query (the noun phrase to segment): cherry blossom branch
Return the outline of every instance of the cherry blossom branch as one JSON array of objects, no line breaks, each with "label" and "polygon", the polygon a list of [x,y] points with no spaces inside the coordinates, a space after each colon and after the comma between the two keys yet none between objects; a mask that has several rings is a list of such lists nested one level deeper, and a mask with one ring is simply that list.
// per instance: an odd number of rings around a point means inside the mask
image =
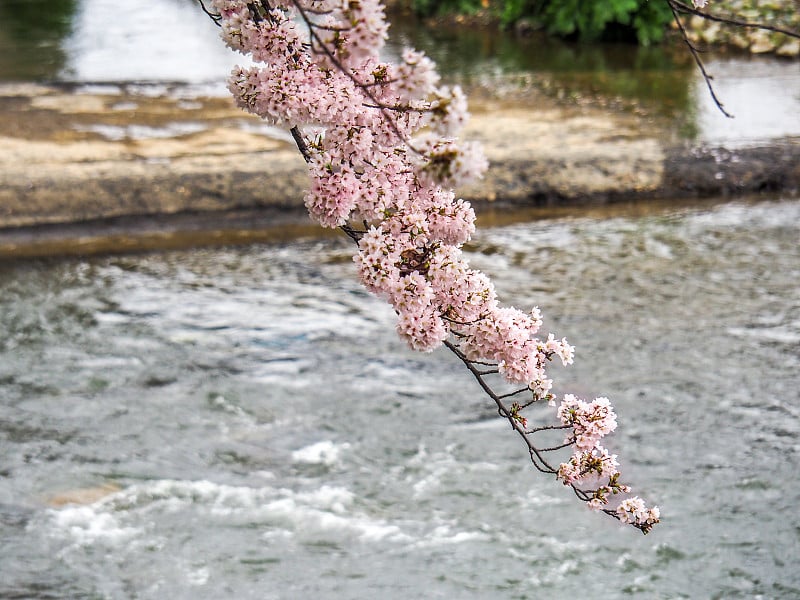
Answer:
[{"label": "cherry blossom branch", "polygon": [[[550,425],[528,428],[526,418],[521,415],[521,406],[515,403],[509,407],[503,401],[506,397],[521,393],[522,389],[510,394],[497,394],[485,378],[485,373],[476,368],[473,363],[456,345],[446,340],[443,344],[461,361],[475,378],[485,394],[495,402],[499,415],[507,420],[512,428],[523,440],[528,450],[531,461],[535,468],[545,474],[554,475],[560,479],[565,479],[564,464],[556,470],[546,459],[545,454],[559,451],[574,445],[577,441],[574,424]],[[619,472],[609,474],[606,484],[593,489],[583,489],[574,483],[564,481],[573,491],[577,497],[610,516],[630,523],[646,534],[658,520],[658,512],[655,513],[655,521],[627,521],[631,511],[645,511],[644,506],[638,498],[619,503],[623,510],[613,510],[602,507],[607,496],[628,492],[630,488],[619,482]],[[542,431],[572,430],[573,434],[567,437],[564,443],[546,447],[537,446],[532,440],[532,435]],[[577,475],[576,480],[586,476],[597,470],[600,463],[613,461],[613,458],[603,456],[592,465],[584,466]],[[533,403],[542,399],[534,397]],[[532,392],[528,387],[525,391]]]},{"label": "cherry blossom branch", "polygon": [[[467,116],[465,97],[459,88],[440,87],[432,62],[421,54],[407,49],[400,65],[382,62],[379,54],[387,29],[378,0],[208,0],[218,16],[223,38],[231,48],[251,56],[259,66],[235,69],[228,84],[239,105],[271,123],[287,127],[309,168],[312,182],[304,200],[311,216],[327,227],[338,227],[356,243],[355,262],[364,287],[388,301],[398,315],[397,332],[412,348],[426,353],[443,345],[460,359],[525,444],[535,469],[554,476],[591,507],[647,532],[659,519],[659,512],[634,496],[610,503],[611,496],[630,494],[630,487],[620,483],[616,459],[598,441],[616,427],[616,417],[605,397],[588,403],[566,394],[556,412],[561,424],[529,428],[524,411],[541,400],[556,406],[545,366],[557,355],[565,365],[572,363],[573,348],[563,339],[536,337],[543,320],[537,308],[528,313],[500,305],[489,277],[470,267],[461,250],[474,231],[475,214],[469,204],[455,198],[452,188],[480,176],[488,164],[476,145],[455,142]],[[489,377],[527,386],[502,394],[494,392]],[[535,436],[563,430],[567,434],[561,443],[535,444]],[[551,454],[573,447],[573,455],[556,467]],[[302,126],[314,125],[314,140],[304,137]],[[307,38],[300,34],[295,16],[308,28]],[[523,402],[507,402],[527,391],[531,396]],[[358,219],[365,228],[361,230],[350,224]],[[311,15],[321,15],[322,23],[313,22]]]},{"label": "cherry blossom branch", "polygon": [[395,121],[387,111],[408,112],[425,112],[425,109],[416,109],[409,106],[403,106],[391,105],[380,102],[372,92],[370,87],[384,85],[388,82],[378,81],[366,83],[356,78],[350,69],[346,68],[323,40],[316,30],[320,29],[336,33],[349,32],[353,27],[346,26],[340,27],[324,26],[314,23],[305,7],[297,0],[291,0],[292,6],[297,10],[308,29],[311,42],[311,48],[313,52],[322,53],[338,70],[352,81],[364,94],[371,104],[363,104],[368,108],[376,108],[380,110],[399,140],[419,154],[423,152],[414,147],[408,138],[403,135]]},{"label": "cherry blossom branch", "polygon": [[507,420],[514,431],[522,437],[528,449],[534,467],[541,472],[555,475],[558,471],[551,466],[545,459],[541,450],[532,443],[525,429],[525,420],[518,416],[516,412],[512,412],[504,403],[502,398],[498,395],[486,381],[484,373],[477,369],[474,365],[456,345],[446,339],[443,344],[464,364],[469,372],[474,376],[484,393],[495,402],[499,415]]}]

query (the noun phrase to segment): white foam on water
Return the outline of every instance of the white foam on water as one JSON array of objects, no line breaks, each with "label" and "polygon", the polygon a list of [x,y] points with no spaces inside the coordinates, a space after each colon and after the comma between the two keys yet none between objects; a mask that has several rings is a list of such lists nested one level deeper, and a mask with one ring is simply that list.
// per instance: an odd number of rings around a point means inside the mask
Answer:
[{"label": "white foam on water", "polygon": [[74,543],[81,546],[102,543],[112,546],[119,546],[130,541],[142,532],[139,528],[122,525],[114,515],[99,508],[100,503],[87,506],[70,506],[57,510],[50,511],[54,533],[70,537]]},{"label": "white foam on water", "polygon": [[675,257],[673,250],[668,244],[660,240],[650,237],[644,238],[645,251],[649,254],[658,258],[667,259],[674,259]]},{"label": "white foam on water", "polygon": [[[484,461],[470,462],[455,455],[456,445],[451,443],[442,451],[429,453],[424,445],[420,445],[416,454],[409,459],[407,465],[413,473],[406,475],[405,480],[411,484],[414,494],[414,498],[420,498],[429,494],[433,494],[441,487],[444,478],[470,473],[492,471],[497,471],[500,467],[495,463]],[[422,471],[422,476],[415,478],[413,472]]]},{"label": "white foam on water", "polygon": [[492,416],[491,418],[455,424],[450,426],[455,429],[468,431],[495,430],[508,430],[508,422],[504,419],[498,416]]},{"label": "white foam on water", "polygon": [[320,464],[328,466],[333,466],[339,462],[341,452],[350,448],[350,444],[347,443],[337,444],[329,440],[324,440],[302,448],[291,453],[292,461],[297,463],[314,464]]},{"label": "white foam on water", "polygon": [[135,357],[122,357],[107,356],[103,357],[98,357],[88,358],[81,360],[81,366],[94,369],[111,369],[121,367],[125,367],[136,366],[142,364],[142,359]]},{"label": "white foam on water", "polygon": [[326,533],[351,536],[365,542],[390,541],[407,541],[412,539],[397,526],[378,519],[373,519],[363,515],[344,514],[342,505],[335,503],[328,509],[323,509],[303,504],[295,497],[287,497],[270,503],[263,508],[272,517],[279,517],[292,524],[294,530],[304,535],[316,536]]},{"label": "white foam on water", "polygon": [[745,338],[753,338],[759,341],[774,342],[784,344],[797,344],[800,340],[800,331],[795,331],[785,327],[753,327],[749,328],[737,327],[728,327],[727,333],[733,336]]},{"label": "white foam on water", "polygon": [[103,312],[97,311],[94,315],[95,320],[99,323],[104,324],[110,324],[112,325],[130,322],[130,317],[131,316],[115,312]]},{"label": "white foam on water", "polygon": [[686,219],[686,225],[691,228],[699,227],[704,230],[720,230],[734,227],[759,228],[775,228],[796,226],[800,213],[800,206],[796,202],[789,200],[779,200],[781,201],[752,204],[741,202],[733,202],[720,205],[710,210],[699,211],[689,214]]},{"label": "white foam on water", "polygon": [[241,407],[229,401],[221,394],[218,394],[210,399],[210,403],[216,408],[233,415],[246,418],[250,416]]},{"label": "white foam on water", "polygon": [[568,575],[575,575],[580,572],[580,564],[574,560],[566,560],[549,569],[545,569],[540,566],[538,568],[538,574],[532,575],[525,579],[525,585],[532,587],[551,587],[557,585],[565,580]]},{"label": "white foam on water", "polygon": [[355,498],[354,494],[345,488],[333,486],[324,485],[318,489],[308,492],[295,493],[288,490],[281,490],[283,494],[288,494],[288,497],[302,504],[325,510],[330,510],[339,514],[346,512],[346,509],[352,505]]},{"label": "white foam on water", "polygon": [[210,575],[208,568],[204,567],[189,570],[186,576],[189,585],[196,586],[201,586],[206,585],[209,579]]},{"label": "white foam on water", "polygon": [[422,539],[413,544],[413,548],[427,548],[459,544],[476,541],[487,541],[491,539],[490,535],[483,531],[457,531],[453,529],[451,525],[441,525],[436,527]]},{"label": "white foam on water", "polygon": [[305,537],[326,534],[344,535],[366,542],[412,540],[399,527],[354,509],[355,494],[344,487],[327,485],[308,491],[296,491],[284,488],[236,486],[219,484],[208,481],[159,480],[131,486],[90,505],[49,510],[45,526],[57,537],[69,538],[73,545],[81,546],[101,542],[117,547],[130,544],[133,539],[145,535],[145,529],[153,529],[163,516],[179,513],[195,513],[200,518],[212,518],[215,522],[234,523],[242,521],[260,523],[267,533],[275,530]]},{"label": "white foam on water", "polygon": [[522,502],[523,505],[529,507],[536,507],[566,504],[569,496],[565,494],[565,497],[558,497],[546,495],[542,495],[535,490],[529,490]]},{"label": "white foam on water", "polygon": [[271,517],[279,517],[290,522],[296,531],[305,534],[312,534],[328,532],[351,535],[365,542],[371,542],[388,540],[395,541],[406,541],[411,539],[398,526],[353,511],[353,505],[356,498],[352,492],[342,487],[324,485],[318,489],[308,492],[293,492],[289,490],[280,490],[283,497],[266,505],[263,510]]}]

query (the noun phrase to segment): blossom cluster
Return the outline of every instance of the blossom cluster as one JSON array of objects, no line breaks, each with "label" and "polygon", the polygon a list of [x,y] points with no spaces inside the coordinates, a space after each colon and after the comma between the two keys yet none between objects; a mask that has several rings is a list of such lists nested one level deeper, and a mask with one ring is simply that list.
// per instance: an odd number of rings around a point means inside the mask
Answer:
[{"label": "blossom cluster", "polygon": [[596,446],[589,450],[576,451],[569,460],[561,465],[558,471],[558,477],[567,484],[572,484],[592,478],[610,478],[618,473],[618,466],[617,455],[610,455],[608,450],[600,446]]},{"label": "blossom cluster", "polygon": [[[561,464],[556,475],[566,485],[576,485],[606,480],[607,484],[599,484],[592,491],[588,502],[590,509],[599,510],[609,503],[610,496],[631,491],[629,487],[619,483],[619,476],[617,456],[611,454],[599,443],[602,438],[616,429],[616,415],[607,397],[599,397],[591,402],[586,402],[570,394],[565,394],[556,414],[562,423],[570,432],[566,441],[577,449],[567,462]],[[631,521],[640,525],[645,523]]]},{"label": "blossom cluster", "polygon": [[[209,0],[218,15],[224,40],[232,49],[251,56],[255,66],[235,69],[228,83],[238,105],[270,122],[291,129],[308,164],[311,180],[304,202],[311,216],[325,227],[346,227],[359,244],[354,258],[361,281],[369,290],[387,300],[397,313],[397,332],[413,349],[430,352],[454,335],[466,360],[493,363],[506,380],[529,388],[534,400],[554,400],[546,367],[556,357],[566,366],[573,362],[574,348],[564,339],[538,336],[543,321],[538,307],[528,312],[499,304],[493,284],[485,274],[471,268],[461,250],[475,230],[475,214],[469,203],[457,198],[452,189],[481,176],[488,164],[478,144],[459,142],[458,135],[468,118],[465,94],[458,86],[441,85],[434,63],[422,53],[407,48],[396,65],[380,57],[388,28],[379,0]],[[588,404],[566,395],[557,415],[573,429],[577,454],[558,473],[566,483],[580,483],[588,472],[608,478],[616,476],[616,459],[596,444],[600,437],[615,429],[615,416],[606,398]],[[357,233],[349,223],[365,224]]]},{"label": "blossom cluster", "polygon": [[617,425],[615,413],[608,398],[600,397],[589,403],[580,400],[571,394],[565,394],[558,409],[557,415],[564,425],[572,426],[575,447],[580,450],[591,450],[597,446],[600,439],[615,430]]},{"label": "blossom cluster", "polygon": [[616,509],[616,513],[621,522],[639,525],[643,527],[645,531],[649,530],[655,524],[659,522],[660,518],[660,511],[658,507],[648,508],[642,499],[637,497],[631,497],[622,501]]}]

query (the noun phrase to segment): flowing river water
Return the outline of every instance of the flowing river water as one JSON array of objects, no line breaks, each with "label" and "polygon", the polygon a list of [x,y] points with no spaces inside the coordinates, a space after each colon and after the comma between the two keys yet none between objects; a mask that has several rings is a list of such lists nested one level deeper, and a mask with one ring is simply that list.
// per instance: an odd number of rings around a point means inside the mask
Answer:
[{"label": "flowing river water", "polygon": [[[517,215],[481,229],[469,249],[473,264],[492,274],[505,303],[543,308],[546,327],[577,345],[576,365],[555,371],[559,391],[612,397],[621,426],[610,442],[635,490],[662,508],[663,522],[648,537],[586,510],[559,484],[534,472],[524,450],[459,363],[449,353],[412,354],[394,334],[392,310],[363,291],[355,280],[350,246],[344,238],[309,237],[251,246],[108,257],[0,263],[0,599],[163,599],[649,598],[800,598],[800,485],[800,202],[780,198],[677,207],[627,206],[555,215]],[[733,122],[719,119],[692,69],[663,51],[506,43],[504,37],[409,28],[398,36],[432,53],[451,77],[498,85],[521,73],[550,80],[564,98],[594,93],[632,97],[656,113],[690,116],[689,135],[730,146],[800,133],[797,63],[726,57],[709,60],[720,92],[738,117]],[[220,49],[215,31],[191,0],[108,2],[101,0],[0,0],[0,80],[58,80],[82,83],[150,82],[145,93],[158,93],[158,82],[178,82],[184,94],[216,92],[234,59]]]},{"label": "flowing river water", "polygon": [[444,350],[427,355],[411,353],[394,334],[392,310],[359,288],[345,238],[301,238],[292,242],[85,259],[29,261],[0,266],[0,598],[282,599],[535,598],[799,598],[800,425],[800,202],[780,199],[667,208],[632,206],[544,218],[537,214],[482,229],[469,247],[472,264],[493,275],[503,301],[522,307],[541,306],[546,327],[577,345],[576,365],[554,370],[559,391],[612,397],[621,423],[610,442],[635,490],[662,507],[663,521],[648,537],[584,508],[560,484],[533,471],[525,451],[460,364]]}]

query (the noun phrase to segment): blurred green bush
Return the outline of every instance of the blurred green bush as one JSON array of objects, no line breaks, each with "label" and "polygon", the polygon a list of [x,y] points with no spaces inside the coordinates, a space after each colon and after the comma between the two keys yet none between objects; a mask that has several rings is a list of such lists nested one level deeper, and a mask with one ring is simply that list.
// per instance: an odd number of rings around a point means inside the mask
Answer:
[{"label": "blurred green bush", "polygon": [[644,46],[661,40],[672,17],[669,7],[664,0],[411,0],[414,11],[421,16],[431,16],[451,14],[473,15],[481,12],[497,19],[505,27],[521,25],[531,28],[542,28],[553,34],[568,38],[573,38],[590,41],[636,41]]}]

